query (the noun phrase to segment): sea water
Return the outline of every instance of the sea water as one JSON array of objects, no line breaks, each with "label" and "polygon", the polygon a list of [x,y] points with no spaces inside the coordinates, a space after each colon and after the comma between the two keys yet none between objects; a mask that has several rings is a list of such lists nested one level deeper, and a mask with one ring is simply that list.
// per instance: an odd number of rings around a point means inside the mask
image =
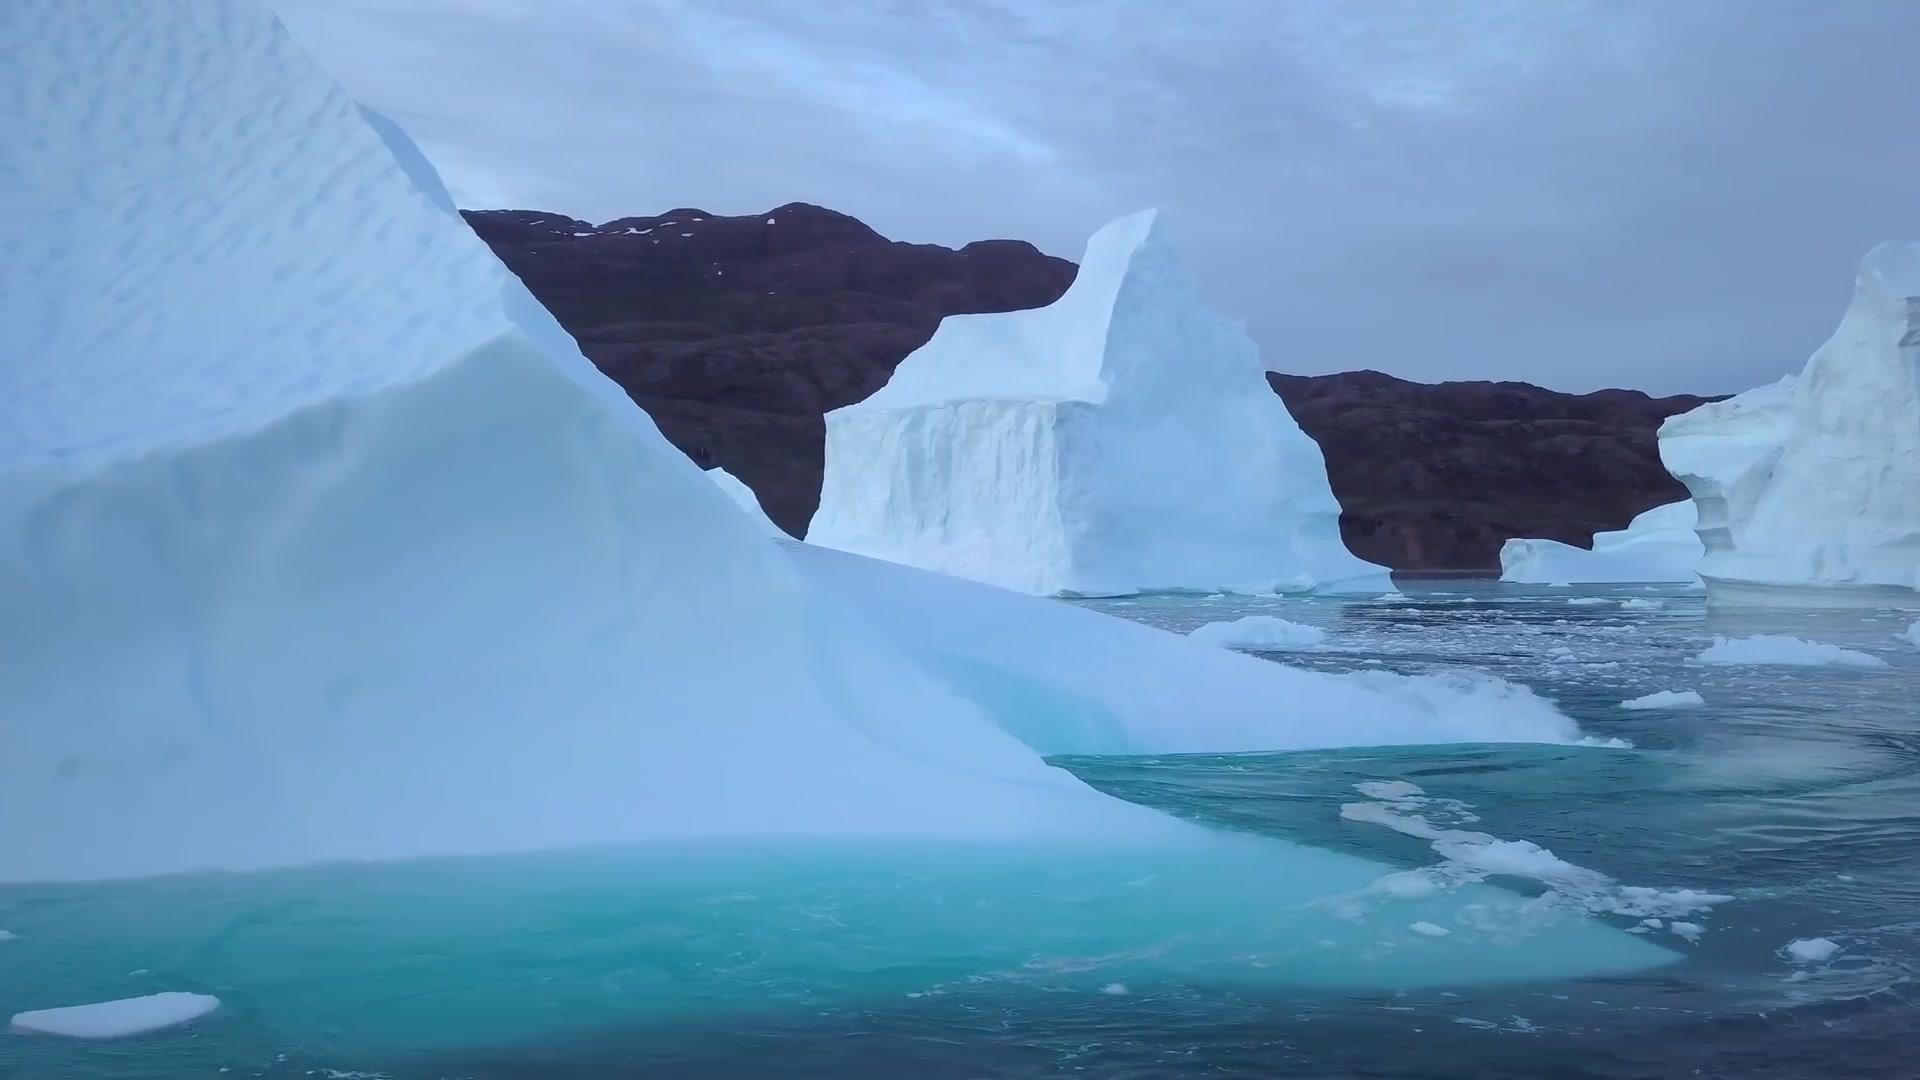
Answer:
[{"label": "sea water", "polygon": [[[1317,643],[1270,658],[1334,671],[1488,669],[1550,695],[1604,746],[1473,746],[1059,762],[1105,791],[1232,831],[1357,854],[1406,870],[1411,885],[1479,876],[1545,911],[1583,910],[1681,958],[1638,974],[1483,983],[1464,939],[1436,923],[1394,938],[1365,912],[1298,904],[1297,884],[1247,871],[1221,883],[1171,863],[1156,871],[1052,854],[685,849],[641,866],[612,852],[0,890],[0,1013],[173,990],[219,994],[221,1009],[183,1029],[99,1044],[0,1033],[0,1077],[355,1076],[370,1078],[1244,1076],[1911,1076],[1920,1071],[1909,993],[1920,946],[1920,649],[1903,636],[1912,616],[1858,611],[1707,614],[1699,594],[1676,586],[1551,588],[1449,581],[1372,599],[1145,597],[1089,605],[1180,632],[1254,613],[1324,629]],[[1783,634],[1879,656],[1886,667],[1717,666],[1692,661],[1717,638]],[[1425,946],[1459,949],[1457,978],[1384,991],[1364,970]],[[1313,986],[1243,978],[1248,959],[1294,964],[1320,964]],[[1698,708],[1629,710],[1620,703],[1659,691],[1694,691]]]}]

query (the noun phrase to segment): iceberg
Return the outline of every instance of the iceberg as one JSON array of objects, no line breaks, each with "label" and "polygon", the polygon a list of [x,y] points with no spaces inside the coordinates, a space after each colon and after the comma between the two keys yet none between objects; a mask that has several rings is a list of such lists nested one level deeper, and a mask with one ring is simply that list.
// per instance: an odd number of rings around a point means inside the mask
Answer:
[{"label": "iceberg", "polygon": [[115,1039],[153,1032],[189,1023],[210,1013],[219,1007],[221,1001],[215,996],[176,991],[82,1005],[21,1012],[11,1017],[10,1026],[18,1032],[86,1039]]},{"label": "iceberg", "polygon": [[1058,302],[1036,310],[948,317],[873,396],[828,414],[823,495],[806,537],[812,543],[1041,595],[1106,596],[1151,592],[1391,591],[1389,571],[1354,557],[1344,546],[1323,455],[1268,386],[1258,350],[1241,326],[1213,313],[1167,241],[1157,211],[1147,211],[1112,222],[1090,239],[1075,283]]},{"label": "iceberg", "polygon": [[1548,539],[1508,539],[1500,550],[1501,581],[1537,584],[1695,582],[1695,569],[1704,551],[1696,530],[1696,510],[1692,500],[1683,500],[1650,509],[1636,516],[1624,530],[1596,533],[1590,550]]},{"label": "iceberg", "polygon": [[75,880],[704,837],[820,836],[1021,839],[1188,835],[1172,820],[1097,793],[1040,758],[798,575],[787,557],[611,384],[462,222],[432,167],[394,123],[353,103],[299,51],[264,6],[232,0],[14,0],[0,17],[0,100],[12,102],[0,195],[14,212],[0,227],[0,554],[0,821],[59,824],[0,830],[0,881]]},{"label": "iceberg", "polygon": [[[173,955],[170,978],[245,991],[250,1009],[295,1043],[349,1030],[400,1044],[504,1038],[693,1010],[916,991],[1047,961],[1046,978],[1406,986],[1639,970],[1674,957],[1589,918],[1539,923],[1527,898],[1479,885],[1404,903],[1385,917],[1457,927],[1449,938],[1383,950],[1369,921],[1339,918],[1315,901],[1378,879],[1385,865],[1271,838],[1214,831],[1102,794],[1040,758],[1035,746],[1229,744],[1279,732],[1294,708],[1303,743],[1415,730],[1444,735],[1417,684],[1380,684],[1399,716],[1336,717],[1337,699],[1277,702],[1274,690],[1347,688],[1352,712],[1392,713],[1364,685],[1326,683],[1145,628],[997,590],[968,609],[970,583],[771,539],[610,384],[461,221],[432,168],[396,124],[346,98],[253,0],[16,0],[0,7],[0,99],[18,106],[0,164],[0,196],[23,212],[0,218],[0,818],[0,832],[0,887],[65,881],[59,905],[18,904],[32,944],[114,927],[59,964],[0,966],[0,997],[88,1000],[102,977]],[[218,1004],[175,997],[77,1014],[76,1031],[109,1034]],[[585,926],[593,948],[499,949],[500,941],[578,940]],[[1264,702],[1177,707],[1260,685]],[[1565,719],[1521,698],[1528,731]],[[747,939],[763,965],[712,962]],[[1131,664],[1112,689],[1087,683]]]},{"label": "iceberg", "polygon": [[1852,299],[1834,335],[1812,355],[1801,374],[1668,419],[1659,430],[1659,450],[1668,470],[1686,485],[1699,509],[1698,532],[1705,549],[1699,568],[1710,605],[1920,607],[1920,379],[1920,243],[1881,244],[1867,255],[1859,270]]},{"label": "iceberg", "polygon": [[742,509],[757,528],[765,535],[782,539],[787,535],[767,515],[753,490],[723,468],[715,467],[705,471],[708,477]]}]

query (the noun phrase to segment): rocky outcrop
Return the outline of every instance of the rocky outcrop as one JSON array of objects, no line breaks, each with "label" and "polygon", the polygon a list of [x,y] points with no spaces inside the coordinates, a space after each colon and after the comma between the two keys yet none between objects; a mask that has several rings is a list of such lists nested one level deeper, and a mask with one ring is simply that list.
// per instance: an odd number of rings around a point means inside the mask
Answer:
[{"label": "rocky outcrop", "polygon": [[[665,434],[704,468],[721,466],[750,485],[775,523],[802,534],[818,502],[823,467],[824,413],[867,398],[951,314],[1020,310],[1052,304],[1074,280],[1075,265],[1017,241],[982,241],[957,249],[892,242],[852,217],[808,204],[789,204],[765,214],[720,217],[691,207],[595,225],[560,215],[525,211],[466,212],[474,229],[578,340],[587,356],[650,413]],[[1342,511],[1342,531],[1354,555],[1401,570],[1498,571],[1500,545],[1510,537],[1548,538],[1585,546],[1596,531],[1620,529],[1643,510],[1687,496],[1659,462],[1654,434],[1661,420],[1709,400],[1684,396],[1655,399],[1626,389],[1572,396],[1521,383],[1416,383],[1366,371],[1311,377],[1274,375],[1269,378],[1302,428],[1321,445]]]},{"label": "rocky outcrop", "polygon": [[861,400],[879,388],[906,354],[926,342],[945,315],[1016,310],[1051,304],[1073,280],[1076,266],[1019,241],[982,241],[957,249],[889,241],[853,217],[797,202],[752,216],[717,216],[691,207],[593,225],[560,215],[521,211],[466,212],[472,227],[578,340],[585,354],[651,415],[666,436],[704,468],[722,466],[757,492],[768,515],[789,533],[802,534],[817,502],[823,468],[824,412]]},{"label": "rocky outcrop", "polygon": [[1500,546],[1510,537],[1546,538],[1587,548],[1596,532],[1623,529],[1640,512],[1688,497],[1686,489],[1661,466],[1655,434],[1662,420],[1713,399],[1683,395],[1655,399],[1638,391],[1612,389],[1576,396],[1518,382],[1415,383],[1370,370],[1312,377],[1270,374],[1269,380],[1303,429],[1323,446],[1332,486],[1343,507],[1342,532],[1354,554],[1404,570],[1498,571]]}]

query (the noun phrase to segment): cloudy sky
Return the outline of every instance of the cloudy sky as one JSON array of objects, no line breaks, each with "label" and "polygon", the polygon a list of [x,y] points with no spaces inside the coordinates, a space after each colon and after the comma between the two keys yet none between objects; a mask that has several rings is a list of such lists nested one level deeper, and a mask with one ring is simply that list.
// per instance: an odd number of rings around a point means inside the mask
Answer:
[{"label": "cloudy sky", "polygon": [[1920,237],[1920,1],[1902,0],[509,0],[506,0],[272,0],[297,37],[355,94],[397,117],[423,144],[465,206],[546,209],[596,221],[689,205],[729,215],[805,200],[853,214],[895,239],[948,244],[1015,236],[1070,258],[1105,219],[1156,204],[1221,309],[1247,319],[1275,370],[1312,373],[1369,367],[1416,379],[1516,378],[1577,392],[1617,384],[1656,392],[1734,392],[1798,368],[1838,320],[1859,258],[1875,241]]}]

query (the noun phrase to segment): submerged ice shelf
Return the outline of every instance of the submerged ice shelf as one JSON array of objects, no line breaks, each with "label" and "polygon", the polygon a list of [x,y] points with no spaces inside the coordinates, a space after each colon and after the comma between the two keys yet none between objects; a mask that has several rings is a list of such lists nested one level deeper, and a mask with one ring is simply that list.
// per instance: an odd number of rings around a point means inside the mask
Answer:
[{"label": "submerged ice shelf", "polygon": [[1703,549],[1695,530],[1696,512],[1690,499],[1653,508],[1635,517],[1625,530],[1596,533],[1590,550],[1547,539],[1508,539],[1500,551],[1501,580],[1515,583],[1558,584],[1654,582],[1693,582]]},{"label": "submerged ice shelf", "polygon": [[1834,335],[1814,353],[1801,374],[1668,419],[1659,430],[1659,451],[1669,470],[1687,486],[1699,510],[1698,530],[1705,547],[1699,570],[1714,604],[1768,606],[1920,606],[1920,422],[1920,243],[1888,243],[1874,248],[1861,263],[1852,299]]},{"label": "submerged ice shelf", "polygon": [[1073,286],[1056,303],[1037,310],[951,316],[870,398],[827,415],[826,466],[820,505],[807,532],[809,542],[1038,594],[1096,596],[1154,592],[1388,591],[1388,571],[1354,557],[1345,547],[1322,453],[1267,384],[1265,364],[1244,329],[1207,308],[1197,282],[1176,258],[1155,211],[1113,221],[1090,240]]}]

